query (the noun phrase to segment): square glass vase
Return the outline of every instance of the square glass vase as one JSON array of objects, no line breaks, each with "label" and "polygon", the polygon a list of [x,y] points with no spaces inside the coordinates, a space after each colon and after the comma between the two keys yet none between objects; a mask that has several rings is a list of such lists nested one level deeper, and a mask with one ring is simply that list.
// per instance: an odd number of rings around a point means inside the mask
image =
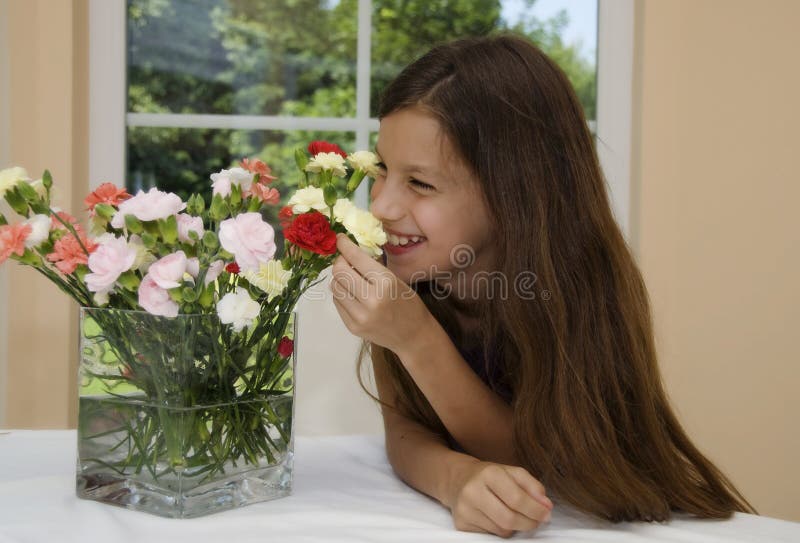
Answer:
[{"label": "square glass vase", "polygon": [[77,497],[174,518],[196,517],[290,495],[292,489],[295,349],[297,317],[293,311],[260,318],[241,331],[221,323],[216,315],[155,316],[146,312],[100,308],[80,308],[79,409],[76,487]]}]

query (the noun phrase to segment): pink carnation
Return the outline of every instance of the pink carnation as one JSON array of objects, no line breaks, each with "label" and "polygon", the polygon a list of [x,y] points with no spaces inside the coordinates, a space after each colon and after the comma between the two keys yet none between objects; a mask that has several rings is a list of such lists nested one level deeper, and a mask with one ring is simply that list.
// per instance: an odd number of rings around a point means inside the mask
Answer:
[{"label": "pink carnation", "polygon": [[123,228],[125,224],[125,215],[132,215],[144,222],[167,218],[172,215],[176,215],[187,206],[177,194],[163,192],[154,187],[147,192],[140,191],[134,196],[120,203],[118,210],[112,219],[111,224],[115,229]]},{"label": "pink carnation", "polygon": [[243,271],[258,269],[261,263],[265,263],[271,260],[275,254],[276,248],[274,241],[274,229],[264,221],[259,213],[251,212],[241,214],[233,218],[225,220],[220,224],[219,239],[221,244],[224,249],[234,255],[236,262]]},{"label": "pink carnation", "polygon": [[277,189],[269,187],[267,185],[260,183],[253,183],[249,192],[249,194],[256,197],[264,203],[267,204],[277,204],[280,200],[280,194]]},{"label": "pink carnation", "polygon": [[190,232],[195,232],[199,240],[204,234],[203,218],[190,215],[185,213],[182,213],[176,216],[177,221],[178,239],[182,242],[193,245],[196,241],[188,236]]},{"label": "pink carnation", "polygon": [[64,274],[70,274],[74,272],[78,266],[87,264],[89,255],[97,249],[98,245],[82,235],[80,242],[71,234],[67,234],[55,242],[53,252],[47,255],[47,259],[51,262],[55,263],[56,268]]},{"label": "pink carnation", "polygon": [[180,286],[190,261],[182,250],[177,252],[163,257],[152,264],[148,270],[148,275],[161,289],[168,289]]},{"label": "pink carnation", "polygon": [[20,223],[15,225],[6,225],[0,226],[0,265],[4,262],[13,254],[20,256],[24,255],[25,247],[25,241],[32,231],[32,227],[27,224]]},{"label": "pink carnation", "polygon": [[137,256],[137,251],[135,247],[130,246],[124,238],[111,237],[101,242],[97,249],[88,257],[88,267],[92,273],[87,274],[85,278],[88,289],[93,292],[107,292],[111,290],[119,276],[133,266]]},{"label": "pink carnation", "polygon": [[149,273],[141,281],[138,291],[138,301],[140,306],[148,312],[154,315],[169,317],[177,317],[179,308],[177,303],[171,299],[167,290],[159,287]]}]

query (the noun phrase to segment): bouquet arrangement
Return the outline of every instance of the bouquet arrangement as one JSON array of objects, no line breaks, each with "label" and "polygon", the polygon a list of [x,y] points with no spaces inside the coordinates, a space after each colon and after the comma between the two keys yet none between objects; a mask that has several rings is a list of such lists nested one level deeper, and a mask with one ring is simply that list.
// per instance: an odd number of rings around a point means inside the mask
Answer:
[{"label": "bouquet arrangement", "polygon": [[[347,155],[334,144],[316,141],[294,153],[300,171],[298,187],[278,214],[285,241],[283,253],[278,257],[273,227],[263,219],[261,211],[280,202],[269,166],[258,159],[244,159],[239,166],[211,174],[211,198],[194,193],[187,201],[155,188],[134,195],[108,182],[100,186],[85,198],[89,222],[84,226],[75,217],[51,205],[52,176],[46,170],[39,180],[31,180],[21,167],[0,171],[0,194],[19,217],[8,218],[0,212],[0,264],[10,258],[41,273],[82,306],[78,489],[86,497],[132,506],[136,492],[156,492],[166,496],[151,512],[173,516],[193,516],[217,507],[207,500],[192,510],[190,491],[215,477],[231,475],[241,464],[249,470],[283,465],[282,473],[262,478],[275,488],[286,486],[286,469],[290,470],[294,333],[293,310],[298,300],[336,256],[336,233],[346,233],[368,253],[379,256],[386,237],[377,218],[353,205],[349,198],[364,177],[376,174],[377,156],[364,150]],[[130,494],[119,499],[121,481]]]}]

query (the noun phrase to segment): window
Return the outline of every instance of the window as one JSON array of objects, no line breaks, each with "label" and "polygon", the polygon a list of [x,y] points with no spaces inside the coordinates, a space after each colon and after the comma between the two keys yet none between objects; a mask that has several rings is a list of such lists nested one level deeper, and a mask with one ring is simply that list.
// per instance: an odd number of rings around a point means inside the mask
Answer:
[{"label": "window", "polygon": [[[272,167],[282,194],[297,180],[291,152],[313,139],[331,139],[347,149],[368,148],[379,125],[374,117],[380,92],[399,70],[438,41],[508,29],[524,33],[534,40],[566,70],[593,125],[602,117],[604,59],[617,60],[598,43],[598,19],[601,43],[610,36],[624,43],[626,34],[612,29],[629,22],[632,35],[632,0],[599,0],[568,0],[487,0],[430,2],[426,0],[260,0],[91,0],[92,36],[99,32],[116,45],[103,46],[102,36],[92,42],[92,67],[98,66],[98,77],[121,81],[125,113],[115,131],[101,104],[92,110],[92,183],[103,177],[124,178],[130,190],[156,186],[182,193],[207,190],[209,173],[231,165],[243,156],[262,156]],[[619,189],[612,186],[612,195],[624,199],[616,214],[627,222],[627,175]],[[597,125],[601,150],[615,146]],[[627,169],[627,154],[612,151],[621,171]],[[127,44],[107,29],[114,27],[127,29]],[[366,205],[366,183],[357,194],[358,204]],[[119,53],[127,60],[119,66]],[[598,51],[601,60],[598,80]]]}]

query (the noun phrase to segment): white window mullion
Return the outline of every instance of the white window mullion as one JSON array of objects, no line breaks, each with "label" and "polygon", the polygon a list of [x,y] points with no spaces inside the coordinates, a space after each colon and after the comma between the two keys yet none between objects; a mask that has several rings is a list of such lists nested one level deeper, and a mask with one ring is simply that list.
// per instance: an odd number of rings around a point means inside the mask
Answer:
[{"label": "white window mullion", "polygon": [[599,0],[598,11],[598,25],[597,114],[596,129],[598,154],[609,185],[611,200],[616,219],[628,241],[635,244],[630,226],[631,185],[633,68],[634,0]]},{"label": "white window mullion", "polygon": [[[370,119],[371,60],[372,1],[372,0],[358,0],[357,66],[356,83],[356,114],[357,124],[355,149],[364,150],[368,148],[370,131],[376,123]],[[359,207],[366,208],[368,204],[368,184],[365,182],[360,185],[355,194],[355,202]]]},{"label": "white window mullion", "polygon": [[119,185],[125,185],[125,118],[127,93],[126,88],[126,0],[90,0],[89,5],[89,184],[91,189],[97,188],[102,182],[111,181]]}]

